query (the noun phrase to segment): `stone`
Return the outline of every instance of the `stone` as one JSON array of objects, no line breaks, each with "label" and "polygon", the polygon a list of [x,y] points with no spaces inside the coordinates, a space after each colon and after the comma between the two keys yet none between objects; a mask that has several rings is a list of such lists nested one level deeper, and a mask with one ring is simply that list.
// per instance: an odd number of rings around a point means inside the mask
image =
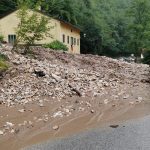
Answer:
[{"label": "stone", "polygon": [[4,132],[0,130],[0,135],[3,135],[4,133]]},{"label": "stone", "polygon": [[54,74],[51,74],[54,79],[58,82],[61,81],[61,78],[58,76]]},{"label": "stone", "polygon": [[54,127],[53,125],[53,130],[58,130],[59,128],[58,124],[57,126],[56,124]]},{"label": "stone", "polygon": [[142,101],[144,99],[142,97],[138,97],[138,101]]},{"label": "stone", "polygon": [[25,109],[22,109],[20,110],[17,111],[21,113],[25,112]]},{"label": "stone", "polygon": [[132,102],[129,102],[130,105],[134,105],[136,103]]},{"label": "stone", "polygon": [[15,130],[13,129],[9,132],[11,133],[15,133]]},{"label": "stone", "polygon": [[14,124],[10,122],[6,122],[5,126],[7,127],[11,127],[10,128],[14,126]]},{"label": "stone", "polygon": [[120,126],[118,125],[110,125],[111,128],[118,128]]},{"label": "stone", "polygon": [[105,99],[104,102],[105,105],[109,103],[109,100],[107,99]]},{"label": "stone", "polygon": [[46,74],[42,71],[38,71],[34,70],[34,74],[35,73],[37,77],[44,77]]},{"label": "stone", "polygon": [[127,95],[122,98],[124,99],[128,99],[129,97],[129,95]]},{"label": "stone", "polygon": [[54,118],[59,117],[63,117],[63,113],[60,111],[56,112],[55,112],[52,117]]},{"label": "stone", "polygon": [[92,115],[94,113],[96,112],[93,110],[91,110]]},{"label": "stone", "polygon": [[39,104],[40,107],[44,107],[44,104],[40,103],[42,104]]}]

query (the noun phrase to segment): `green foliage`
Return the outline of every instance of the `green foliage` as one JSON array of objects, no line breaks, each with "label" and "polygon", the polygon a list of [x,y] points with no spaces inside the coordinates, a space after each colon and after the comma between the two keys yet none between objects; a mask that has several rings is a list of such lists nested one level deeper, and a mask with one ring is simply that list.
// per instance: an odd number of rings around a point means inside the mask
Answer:
[{"label": "green foliage", "polygon": [[17,0],[0,0],[0,15],[3,15],[4,13],[8,13],[7,12],[15,9],[17,4]]},{"label": "green foliage", "polygon": [[21,3],[21,6],[18,12],[18,17],[20,20],[20,22],[17,29],[16,28],[16,32],[17,38],[15,46],[14,44],[15,49],[18,45],[18,43],[22,43],[25,44],[25,49],[24,53],[26,54],[28,51],[30,46],[35,44],[36,41],[40,41],[44,39],[46,37],[51,37],[50,33],[49,35],[50,27],[48,26],[49,20],[49,18],[38,14],[36,11],[29,13],[28,5],[23,0],[23,3]]},{"label": "green foliage", "polygon": [[143,62],[150,65],[150,50],[149,50],[145,52],[144,56],[145,56],[143,60]]},{"label": "green foliage", "polygon": [[49,48],[55,50],[59,50],[68,51],[68,47],[61,42],[56,40],[48,44],[43,45],[44,48]]},{"label": "green foliage", "polygon": [[0,60],[0,73],[2,71],[6,71],[9,67],[7,63],[4,61]]},{"label": "green foliage", "polygon": [[0,53],[0,60],[3,61],[9,60],[7,59],[9,58],[5,55]]},{"label": "green foliage", "polygon": [[0,73],[2,71],[6,71],[8,68],[9,67],[6,61],[7,60],[8,60],[7,56],[5,56],[5,55],[0,53]]},{"label": "green foliage", "polygon": [[131,7],[129,10],[129,17],[133,19],[129,25],[130,37],[129,47],[136,55],[140,55],[143,48],[144,49],[149,49],[150,43],[150,4],[149,0],[133,0]]},{"label": "green foliage", "polygon": [[0,41],[1,43],[4,39],[4,36],[0,34]]}]

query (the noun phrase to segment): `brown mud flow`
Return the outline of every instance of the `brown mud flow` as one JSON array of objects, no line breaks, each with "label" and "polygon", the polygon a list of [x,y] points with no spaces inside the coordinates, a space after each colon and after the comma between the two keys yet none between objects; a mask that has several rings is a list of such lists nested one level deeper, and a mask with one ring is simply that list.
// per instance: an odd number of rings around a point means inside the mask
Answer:
[{"label": "brown mud flow", "polygon": [[61,137],[65,137],[77,133],[94,128],[109,126],[115,127],[117,125],[121,122],[131,119],[142,117],[150,114],[150,96],[149,73],[149,68],[147,65],[137,64],[131,64],[109,58],[89,55],[77,55],[65,54],[39,48],[34,49],[34,56],[24,56],[10,51],[9,46],[5,49],[0,48],[0,52],[6,55],[9,59],[10,68],[3,76],[0,81],[0,149],[5,150],[15,150],[47,140]]}]

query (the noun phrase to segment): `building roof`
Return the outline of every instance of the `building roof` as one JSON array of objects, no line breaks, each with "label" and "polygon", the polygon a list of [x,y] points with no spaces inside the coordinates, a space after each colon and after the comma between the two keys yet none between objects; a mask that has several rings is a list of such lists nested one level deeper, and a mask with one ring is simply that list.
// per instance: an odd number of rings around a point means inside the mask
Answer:
[{"label": "building roof", "polygon": [[[61,23],[64,23],[68,25],[73,27],[74,28],[80,31],[81,29],[78,27],[62,19],[56,18],[53,19],[59,20]],[[0,20],[5,17],[6,17],[11,14],[15,12],[16,11],[18,10],[16,8],[15,10],[11,10],[4,14],[0,15]],[[51,17],[46,13],[41,11],[37,11],[37,12],[49,17]]]}]

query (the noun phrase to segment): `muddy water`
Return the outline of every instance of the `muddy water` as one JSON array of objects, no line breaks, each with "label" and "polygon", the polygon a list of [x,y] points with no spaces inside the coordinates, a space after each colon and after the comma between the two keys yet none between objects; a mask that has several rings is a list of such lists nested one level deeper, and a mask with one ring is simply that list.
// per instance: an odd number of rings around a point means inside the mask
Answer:
[{"label": "muddy water", "polygon": [[[112,124],[117,124],[120,122],[131,119],[136,118],[142,117],[150,114],[150,102],[143,102],[139,104],[134,105],[130,105],[126,100],[126,102],[118,104],[117,107],[112,106],[112,107],[108,106],[100,110],[96,110],[94,114],[89,111],[84,112],[76,114],[76,113],[68,117],[66,117],[55,119],[51,119],[46,122],[40,121],[42,122],[35,122],[33,123],[33,127],[24,126],[24,127],[19,128],[19,133],[11,134],[9,133],[4,136],[0,136],[0,144],[1,150],[16,150],[26,146],[34,144],[50,139],[54,139],[56,138],[68,136],[73,134],[93,128],[108,126]],[[5,106],[1,106],[0,108],[1,112],[1,116],[5,116],[6,117],[0,119],[0,121],[1,127],[6,121],[10,121],[16,125],[24,121],[25,120],[32,120],[36,116],[40,116],[47,113],[50,110],[57,108],[57,104],[53,105],[53,106],[48,103],[47,101],[45,108],[40,108],[35,104],[30,105],[26,106],[26,110],[29,110],[32,108],[32,113],[29,111],[27,111],[23,113],[19,113],[15,110],[17,110],[23,107],[22,106],[18,106],[14,108],[6,108]],[[52,128],[53,125],[59,125],[59,130],[55,132]]]}]

